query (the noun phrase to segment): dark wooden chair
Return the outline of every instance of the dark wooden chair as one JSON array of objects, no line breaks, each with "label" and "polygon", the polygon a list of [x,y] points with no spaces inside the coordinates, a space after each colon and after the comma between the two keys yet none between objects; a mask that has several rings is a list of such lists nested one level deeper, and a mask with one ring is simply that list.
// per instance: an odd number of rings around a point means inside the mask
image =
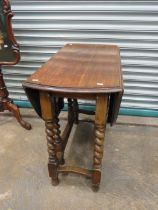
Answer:
[{"label": "dark wooden chair", "polygon": [[20,59],[20,55],[19,46],[16,41],[15,37],[14,37],[11,25],[11,19],[13,15],[12,11],[11,10],[10,5],[8,0],[1,0],[0,3],[0,112],[7,110],[13,113],[15,116],[17,120],[21,125],[23,127],[28,130],[31,129],[31,125],[23,120],[20,114],[19,108],[14,104],[12,100],[8,97],[9,95],[8,91],[6,87],[5,82],[3,78],[2,69],[1,70],[2,65],[14,65],[18,63]]}]

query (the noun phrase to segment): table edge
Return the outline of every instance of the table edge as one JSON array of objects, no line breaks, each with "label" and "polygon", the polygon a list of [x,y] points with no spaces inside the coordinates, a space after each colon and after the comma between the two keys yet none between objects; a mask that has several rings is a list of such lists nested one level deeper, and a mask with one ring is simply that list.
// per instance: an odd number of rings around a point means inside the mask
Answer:
[{"label": "table edge", "polygon": [[74,88],[68,87],[70,88],[62,87],[56,87],[43,85],[35,84],[27,82],[23,82],[23,84],[22,84],[25,90],[25,88],[40,90],[43,91],[48,91],[58,93],[72,93],[89,94],[99,94],[99,93],[101,94],[108,93],[123,92],[123,87],[118,86],[116,87],[110,88],[112,87],[108,88],[109,87],[105,88],[96,88],[98,89],[94,88]]}]

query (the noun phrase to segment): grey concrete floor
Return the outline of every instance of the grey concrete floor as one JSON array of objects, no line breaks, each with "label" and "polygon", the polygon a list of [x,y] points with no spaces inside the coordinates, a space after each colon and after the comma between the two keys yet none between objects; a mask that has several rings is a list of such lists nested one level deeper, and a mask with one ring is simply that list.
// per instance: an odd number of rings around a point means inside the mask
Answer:
[{"label": "grey concrete floor", "polygon": [[[69,174],[68,176],[60,175],[60,184],[55,187],[52,186],[47,171],[47,153],[46,140],[44,130],[44,123],[36,115],[32,110],[22,110],[24,118],[32,124],[33,128],[30,132],[19,126],[15,119],[10,114],[0,113],[0,210],[82,210],[158,210],[158,134],[157,119],[150,119],[150,126],[147,125],[148,118],[137,118],[127,117],[129,118],[120,117],[118,121],[120,123],[111,128],[107,126],[105,141],[105,150],[102,167],[102,177],[100,189],[97,193],[91,190],[91,181],[79,175]],[[93,148],[91,143],[93,140],[93,124],[87,123],[82,123],[77,126],[74,126],[66,152],[66,163],[82,165],[90,167],[92,163],[92,152]],[[62,120],[62,128],[66,120]],[[124,123],[128,121],[129,124]]]}]

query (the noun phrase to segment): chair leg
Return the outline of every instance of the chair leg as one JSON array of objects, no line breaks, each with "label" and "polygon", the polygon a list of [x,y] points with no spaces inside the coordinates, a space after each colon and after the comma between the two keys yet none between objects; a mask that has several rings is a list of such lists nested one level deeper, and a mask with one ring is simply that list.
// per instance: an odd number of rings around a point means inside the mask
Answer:
[{"label": "chair leg", "polygon": [[9,97],[9,93],[5,84],[2,71],[0,65],[0,112],[2,112],[6,110],[7,110],[13,113],[15,117],[22,127],[28,130],[32,129],[31,128],[31,125],[22,119],[22,116],[21,116],[19,108],[17,107]]},{"label": "chair leg", "polygon": [[19,108],[14,104],[10,101],[6,101],[4,105],[6,110],[8,110],[13,113],[15,117],[22,127],[28,130],[30,130],[32,128],[30,124],[22,119]]}]

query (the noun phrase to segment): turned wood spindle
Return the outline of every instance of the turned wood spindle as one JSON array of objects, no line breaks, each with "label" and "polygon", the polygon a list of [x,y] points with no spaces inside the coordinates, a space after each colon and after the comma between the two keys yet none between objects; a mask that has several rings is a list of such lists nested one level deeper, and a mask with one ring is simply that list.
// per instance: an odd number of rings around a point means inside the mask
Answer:
[{"label": "turned wood spindle", "polygon": [[56,151],[55,140],[53,137],[54,133],[53,135],[53,129],[54,125],[51,121],[47,121],[45,124],[46,128],[46,135],[47,141],[48,153],[49,157],[48,160],[48,166],[49,176],[50,176],[52,180],[52,184],[54,185],[58,185],[59,184],[57,168],[58,166],[58,159],[56,155]]},{"label": "turned wood spindle", "polygon": [[100,169],[101,167],[101,163],[103,155],[104,145],[104,140],[105,130],[105,126],[103,125],[96,125],[95,128],[95,139],[94,154],[94,169]]}]

